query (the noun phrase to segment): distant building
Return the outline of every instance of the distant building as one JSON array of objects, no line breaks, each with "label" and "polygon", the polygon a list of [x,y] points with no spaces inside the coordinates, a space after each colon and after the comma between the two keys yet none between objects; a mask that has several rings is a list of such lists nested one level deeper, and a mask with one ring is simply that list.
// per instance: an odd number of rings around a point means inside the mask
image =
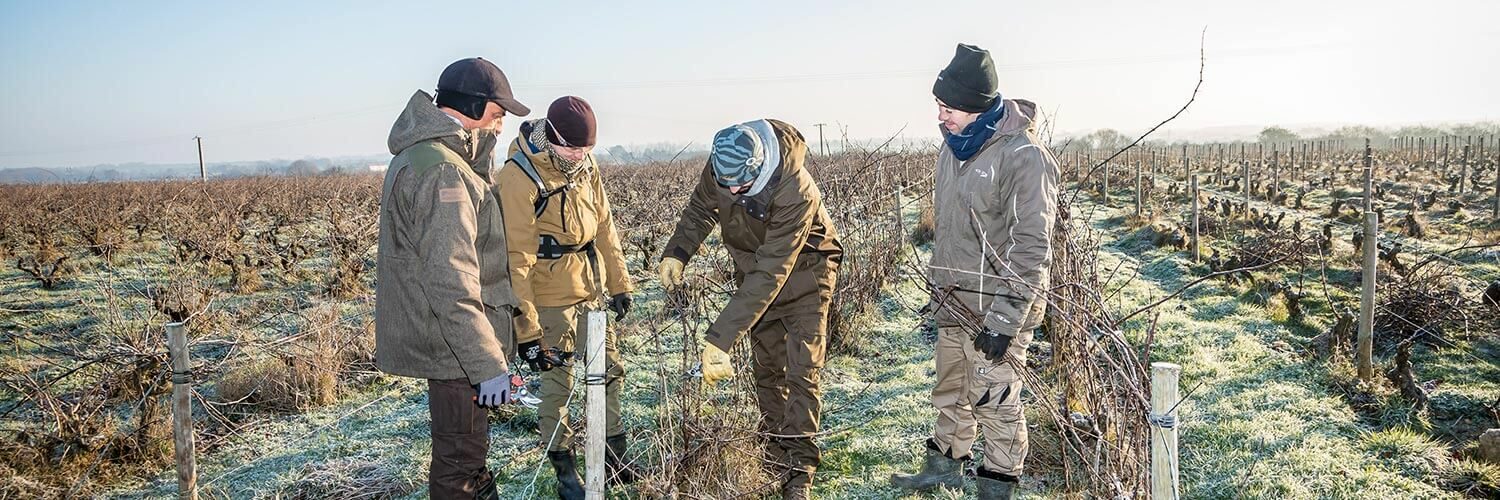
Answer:
[{"label": "distant building", "polygon": [[388,169],[388,165],[384,164],[372,164],[367,167],[369,171],[374,172],[382,172]]}]

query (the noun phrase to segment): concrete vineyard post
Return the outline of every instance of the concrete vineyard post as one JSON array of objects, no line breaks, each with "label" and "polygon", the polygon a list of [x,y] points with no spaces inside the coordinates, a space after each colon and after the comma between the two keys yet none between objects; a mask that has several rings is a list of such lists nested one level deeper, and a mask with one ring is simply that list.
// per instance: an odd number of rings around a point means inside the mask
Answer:
[{"label": "concrete vineyard post", "polygon": [[1366,382],[1373,380],[1373,328],[1378,242],[1378,215],[1373,209],[1372,190],[1373,184],[1372,158],[1367,139],[1365,155],[1365,183],[1363,256],[1361,302],[1357,336],[1356,364],[1359,378]]}]

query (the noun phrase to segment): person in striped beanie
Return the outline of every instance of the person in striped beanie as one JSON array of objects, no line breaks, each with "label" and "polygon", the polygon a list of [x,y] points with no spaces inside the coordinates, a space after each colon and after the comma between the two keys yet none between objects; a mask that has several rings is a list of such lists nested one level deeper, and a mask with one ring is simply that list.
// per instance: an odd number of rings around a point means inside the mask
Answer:
[{"label": "person in striped beanie", "polygon": [[755,386],[768,459],[781,476],[783,498],[808,499],[814,473],[820,462],[820,452],[813,439],[818,432],[821,409],[820,370],[825,360],[827,318],[843,250],[816,183],[804,167],[807,150],[802,134],[785,122],[767,119],[732,125],[715,135],[711,156],[692,193],[658,267],[663,286],[670,290],[682,286],[684,266],[718,225],[722,241],[734,262],[737,289],[706,333],[701,356],[702,381],[711,385],[735,373],[729,352],[741,338],[749,336],[753,355]]}]

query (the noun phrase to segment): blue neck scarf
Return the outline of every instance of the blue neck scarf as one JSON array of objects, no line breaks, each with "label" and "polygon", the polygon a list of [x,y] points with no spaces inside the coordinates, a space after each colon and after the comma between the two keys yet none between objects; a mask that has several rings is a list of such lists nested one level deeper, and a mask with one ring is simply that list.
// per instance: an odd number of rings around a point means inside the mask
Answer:
[{"label": "blue neck scarf", "polygon": [[996,131],[998,123],[1004,116],[1005,106],[1002,99],[997,98],[991,108],[980,114],[975,121],[967,126],[959,134],[952,134],[944,131],[945,141],[957,159],[961,161],[966,161],[973,157],[992,136]]}]

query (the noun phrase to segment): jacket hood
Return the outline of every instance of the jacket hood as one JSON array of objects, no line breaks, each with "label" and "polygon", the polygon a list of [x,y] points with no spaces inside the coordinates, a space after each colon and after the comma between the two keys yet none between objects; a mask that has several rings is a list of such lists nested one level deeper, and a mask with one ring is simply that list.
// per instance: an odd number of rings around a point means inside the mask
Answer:
[{"label": "jacket hood", "polygon": [[780,151],[779,163],[776,167],[774,177],[785,177],[803,169],[807,150],[806,143],[800,132],[789,124],[775,119],[766,119],[772,128],[779,143]]},{"label": "jacket hood", "polygon": [[[465,144],[467,135],[459,124],[452,118],[443,112],[434,104],[432,95],[418,89],[412,96],[404,109],[393,124],[388,137],[388,147],[391,154],[398,155],[405,149],[420,142],[435,139],[442,139],[451,146]],[[464,149],[455,149],[462,154]]]},{"label": "jacket hood", "polygon": [[498,159],[502,161],[518,152],[524,154],[527,158],[540,172],[553,172],[558,170],[552,161],[551,155],[547,152],[545,144],[537,144],[530,138],[539,127],[544,127],[545,119],[539,118],[525,121],[521,124],[516,138],[511,141],[506,158]]},{"label": "jacket hood", "polygon": [[1015,135],[1033,127],[1036,115],[1036,104],[1032,101],[1021,99],[1008,99],[1003,101],[1007,109],[997,128],[997,135]]}]

